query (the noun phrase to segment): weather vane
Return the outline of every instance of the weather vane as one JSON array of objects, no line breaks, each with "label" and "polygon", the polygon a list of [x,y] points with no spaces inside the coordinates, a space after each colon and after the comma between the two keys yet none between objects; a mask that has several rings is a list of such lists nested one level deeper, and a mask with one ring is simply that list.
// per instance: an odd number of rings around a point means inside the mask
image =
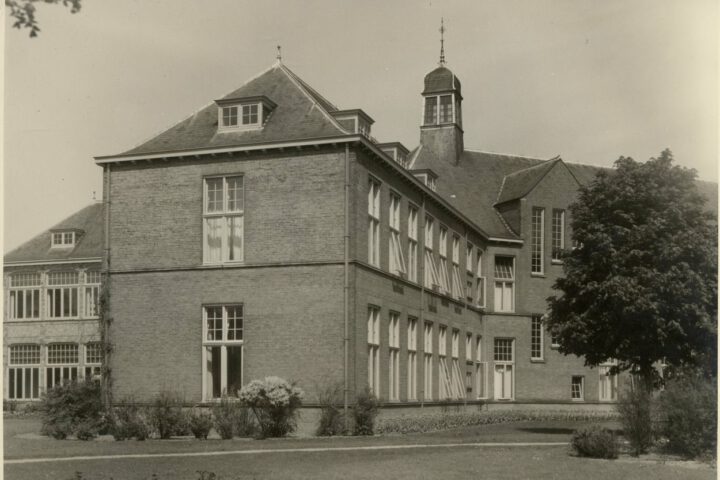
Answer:
[{"label": "weather vane", "polygon": [[276,58],[278,61],[279,63],[282,59],[281,50],[281,46],[279,45],[277,45],[277,54]]},{"label": "weather vane", "polygon": [[441,34],[441,41],[440,58],[439,65],[444,66],[446,62],[445,60],[444,45],[444,34],[446,30],[444,26],[444,19],[445,18],[441,17],[441,26],[439,30]]}]

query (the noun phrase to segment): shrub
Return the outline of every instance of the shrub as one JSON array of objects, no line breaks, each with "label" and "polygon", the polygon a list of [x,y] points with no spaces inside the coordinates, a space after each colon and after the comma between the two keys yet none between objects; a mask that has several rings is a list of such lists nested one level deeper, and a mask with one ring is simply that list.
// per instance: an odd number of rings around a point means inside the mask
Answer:
[{"label": "shrub", "polygon": [[716,382],[707,380],[695,375],[685,375],[668,382],[665,391],[661,393],[660,404],[661,412],[664,422],[662,432],[668,440],[667,448],[671,451],[692,458],[707,455],[716,456],[717,440],[716,434],[717,416],[717,387]]},{"label": "shrub", "polygon": [[182,403],[177,395],[166,391],[161,391],[156,397],[153,403],[151,414],[151,420],[161,439],[168,439],[180,429],[183,422],[184,416],[182,410]]},{"label": "shrub", "polygon": [[623,432],[628,441],[635,456],[646,452],[654,442],[653,417],[654,413],[654,400],[651,387],[636,379],[635,381],[629,380],[628,384],[621,394],[617,408],[623,428]]},{"label": "shrub", "polygon": [[154,430],[150,416],[146,408],[137,406],[132,400],[128,399],[122,404],[114,409],[114,418],[112,424],[111,433],[115,440],[119,441],[134,438],[140,441],[145,440],[151,436]]},{"label": "shrub", "polygon": [[207,439],[209,432],[213,425],[213,420],[212,416],[209,412],[197,411],[193,411],[188,416],[188,424],[191,431],[195,438],[200,439]]},{"label": "shrub", "polygon": [[250,409],[238,405],[236,406],[235,423],[235,435],[241,437],[253,437],[257,432],[257,426],[251,411]]},{"label": "shrub", "polygon": [[356,396],[356,402],[353,408],[354,424],[354,435],[374,435],[375,418],[379,411],[379,403],[376,397],[370,390],[368,386]]},{"label": "shrub", "polygon": [[303,393],[299,388],[281,378],[271,376],[261,380],[254,380],[241,389],[238,395],[242,405],[251,409],[257,419],[262,437],[282,437],[293,431],[296,427],[296,419],[299,407],[301,406]]},{"label": "shrub", "polygon": [[335,383],[319,388],[318,402],[321,407],[321,412],[318,426],[316,432],[316,436],[328,436],[341,435],[345,433],[344,418],[343,412],[340,405],[340,399],[342,392],[341,384]]},{"label": "shrub", "polygon": [[237,401],[225,395],[223,395],[219,403],[214,405],[212,408],[212,413],[214,420],[214,427],[222,439],[229,439],[233,438],[239,405]]},{"label": "shrub", "polygon": [[16,413],[17,409],[17,401],[15,400],[3,400],[3,411],[12,414]]},{"label": "shrub", "polygon": [[595,458],[614,459],[618,457],[618,447],[617,440],[613,432],[607,429],[595,424],[580,429],[574,432],[571,441],[571,445],[574,450],[579,456]]},{"label": "shrub", "polygon": [[49,389],[43,397],[41,404],[42,420],[42,432],[57,439],[63,439],[72,434],[79,435],[85,439],[94,438],[103,423],[103,407],[101,397],[101,388],[99,382],[89,380],[81,382],[67,382]]}]

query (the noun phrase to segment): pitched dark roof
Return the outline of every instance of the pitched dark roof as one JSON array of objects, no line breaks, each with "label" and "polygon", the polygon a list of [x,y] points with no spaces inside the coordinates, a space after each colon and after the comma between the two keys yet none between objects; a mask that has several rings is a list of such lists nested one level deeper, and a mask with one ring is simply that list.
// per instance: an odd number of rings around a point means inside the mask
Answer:
[{"label": "pitched dark roof", "polygon": [[562,161],[558,159],[546,161],[519,171],[514,172],[506,176],[501,186],[497,201],[498,204],[524,197],[532,190],[557,163]]},{"label": "pitched dark roof", "polygon": [[456,90],[460,93],[461,89],[461,84],[458,78],[454,75],[452,71],[442,65],[426,75],[424,79],[424,89],[422,94],[445,92]]},{"label": "pitched dark roof", "polygon": [[[104,209],[102,203],[95,203],[84,208],[6,254],[4,258],[4,263],[19,262],[32,262],[96,258],[102,257],[104,245]],[[82,233],[73,248],[51,248],[51,230],[81,230]]]},{"label": "pitched dark roof", "polygon": [[151,139],[123,153],[124,155],[145,154],[219,147],[235,146],[338,136],[348,134],[328,113],[337,110],[335,106],[300,79],[283,64],[277,64],[222,98],[226,99],[265,96],[278,105],[262,129],[218,133],[218,106],[213,102]]}]

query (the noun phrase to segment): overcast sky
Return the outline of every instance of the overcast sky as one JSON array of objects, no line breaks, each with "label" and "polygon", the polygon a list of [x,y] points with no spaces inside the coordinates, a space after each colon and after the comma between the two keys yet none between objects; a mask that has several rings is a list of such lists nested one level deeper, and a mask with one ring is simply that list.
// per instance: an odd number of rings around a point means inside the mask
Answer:
[{"label": "overcast sky", "polygon": [[465,148],[546,158],[560,154],[565,161],[608,166],[621,154],[643,161],[670,146],[679,164],[696,168],[700,178],[717,181],[718,137],[718,2],[714,0],[523,0],[420,1],[136,0],[84,0],[82,11],[74,16],[60,6],[39,5],[37,13],[42,30],[39,38],[29,40],[27,32],[8,28],[12,21],[5,18],[4,201],[4,251],[8,251],[86,205],[101,194],[101,174],[92,157],[125,151],[230,91],[275,62],[276,44],[282,45],[284,63],[340,108],[361,108],[374,118],[373,135],[380,141],[400,141],[412,149],[418,141],[423,76],[438,64],[440,16],[445,16],[447,64],[463,82]]}]

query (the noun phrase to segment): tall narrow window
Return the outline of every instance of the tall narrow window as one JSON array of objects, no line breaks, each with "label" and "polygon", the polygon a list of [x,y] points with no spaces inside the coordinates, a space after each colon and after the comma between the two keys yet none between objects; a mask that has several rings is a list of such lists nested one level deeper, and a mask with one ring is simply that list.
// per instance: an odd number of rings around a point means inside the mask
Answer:
[{"label": "tall narrow window", "polygon": [[235,396],[242,387],[243,383],[242,371],[243,367],[243,330],[244,326],[243,305],[217,305],[203,307],[203,350],[202,354],[203,374],[203,399],[208,400],[221,398],[223,394]]},{"label": "tall narrow window", "polygon": [[388,342],[389,350],[388,375],[389,385],[389,400],[394,401],[399,400],[399,388],[400,384],[399,379],[399,349],[400,345],[399,338],[399,314],[391,311],[389,318],[389,338]]},{"label": "tall narrow window", "polygon": [[584,400],[584,376],[572,376],[571,381],[571,399],[576,401],[580,401]]},{"label": "tall narrow window", "polygon": [[453,104],[452,99],[452,95],[443,95],[439,97],[440,109],[439,115],[440,119],[440,123],[449,123],[453,122],[453,113],[452,108]]},{"label": "tall narrow window", "polygon": [[99,379],[101,374],[102,352],[102,347],[100,342],[93,342],[85,344],[85,366],[84,377],[87,379]]},{"label": "tall narrow window", "polygon": [[553,209],[552,226],[552,261],[557,262],[561,261],[561,256],[564,249],[565,225],[565,210]]},{"label": "tall narrow window", "polygon": [[100,271],[87,271],[85,275],[86,277],[86,285],[84,289],[84,308],[83,312],[85,317],[94,317],[98,315],[98,308],[100,289]]},{"label": "tall narrow window", "polygon": [[532,315],[531,320],[531,360],[543,360],[543,346],[544,340],[543,335],[544,331],[542,319],[542,315]]},{"label": "tall narrow window", "polygon": [[599,401],[616,401],[617,399],[618,382],[617,375],[610,374],[613,363],[601,365],[598,369],[599,381],[598,387],[599,393]]},{"label": "tall narrow window", "polygon": [[423,385],[424,393],[424,400],[432,400],[433,396],[433,363],[432,359],[433,355],[433,324],[427,321],[424,326],[424,387]]},{"label": "tall narrow window", "polygon": [[77,318],[79,314],[78,304],[79,302],[79,276],[77,272],[52,272],[48,274],[47,302],[48,318]]},{"label": "tall narrow window", "polygon": [[244,232],[244,181],[242,176],[206,177],[204,183],[205,197],[203,218],[204,256],[204,263],[238,262],[243,261],[244,248],[243,244]]},{"label": "tall narrow window", "polygon": [[408,272],[408,280],[416,282],[417,280],[417,266],[418,258],[417,260],[418,240],[418,211],[416,207],[410,205],[408,209],[408,262],[407,266]]},{"label": "tall narrow window", "polygon": [[437,97],[425,97],[425,106],[424,125],[433,125],[437,123],[438,113]]},{"label": "tall narrow window", "polygon": [[514,381],[513,377],[514,365],[514,343],[513,339],[503,338],[496,338],[494,342],[494,394],[496,400],[511,400],[514,395]]},{"label": "tall narrow window", "polygon": [[466,269],[468,273],[472,275],[473,273],[474,264],[473,259],[473,254],[474,248],[472,244],[468,243],[467,242],[466,249]]},{"label": "tall narrow window", "polygon": [[450,371],[450,395],[452,398],[459,399],[464,398],[466,394],[466,388],[463,375],[460,368],[459,357],[459,341],[460,333],[458,329],[453,329],[451,343],[451,364],[449,365]]},{"label": "tall narrow window", "polygon": [[35,319],[40,318],[40,293],[41,277],[39,273],[20,273],[11,275],[10,279],[8,313],[8,318],[12,320],[19,319]]},{"label": "tall narrow window", "polygon": [[379,310],[375,307],[370,307],[368,311],[367,332],[368,336],[367,340],[368,344],[368,385],[373,393],[378,397],[380,394],[380,384],[379,353],[380,343],[379,322]]},{"label": "tall narrow window", "polygon": [[407,274],[407,270],[400,238],[400,212],[401,198],[397,195],[391,192],[390,197],[389,222],[390,233],[389,248],[389,262],[390,272],[399,276],[403,276]]},{"label": "tall narrow window", "polygon": [[477,305],[481,307],[486,307],[486,280],[483,274],[483,264],[482,266],[483,256],[482,251],[478,248],[477,261],[477,273],[476,286],[477,294]]},{"label": "tall narrow window", "polygon": [[48,345],[47,350],[46,388],[49,389],[57,385],[78,379],[79,348],[77,343],[58,343]]},{"label": "tall narrow window", "polygon": [[440,288],[443,293],[447,295],[451,294],[448,270],[447,252],[448,240],[448,233],[446,227],[441,226],[439,230],[439,245],[438,249],[439,255],[439,260],[438,269],[440,284]]},{"label": "tall narrow window", "polygon": [[514,312],[514,257],[495,256],[495,303],[494,307],[496,311],[503,312]]},{"label": "tall narrow window", "polygon": [[408,353],[407,372],[407,400],[412,401],[417,400],[417,324],[418,322],[416,318],[408,318],[407,331],[407,349]]},{"label": "tall narrow window", "polygon": [[463,288],[464,284],[460,272],[460,237],[456,235],[453,235],[452,242],[452,269],[451,292],[453,297],[457,299],[461,300],[465,297]]},{"label": "tall narrow window", "polygon": [[482,361],[482,336],[477,336],[476,339],[475,362],[475,374],[476,396],[479,399],[487,398],[487,393],[488,389],[487,382],[487,362]]},{"label": "tall narrow window", "polygon": [[11,400],[32,400],[40,398],[39,372],[40,358],[40,345],[34,344],[23,344],[19,345],[11,345],[9,349],[9,367],[7,371],[8,379],[8,398]]},{"label": "tall narrow window", "polygon": [[439,377],[439,399],[442,400],[447,399],[451,397],[451,392],[450,377],[447,362],[447,327],[440,325],[438,333],[438,355]]},{"label": "tall narrow window", "polygon": [[426,216],[425,223],[425,257],[424,280],[426,287],[435,290],[440,288],[440,280],[438,270],[435,261],[433,249],[434,221],[431,216]]},{"label": "tall narrow window", "polygon": [[379,257],[380,245],[380,184],[376,181],[370,178],[369,182],[368,199],[368,214],[369,218],[368,235],[368,262],[375,267],[380,267],[380,255]]},{"label": "tall narrow window", "polygon": [[531,237],[531,273],[543,274],[544,270],[544,208],[533,207],[532,212]]}]

